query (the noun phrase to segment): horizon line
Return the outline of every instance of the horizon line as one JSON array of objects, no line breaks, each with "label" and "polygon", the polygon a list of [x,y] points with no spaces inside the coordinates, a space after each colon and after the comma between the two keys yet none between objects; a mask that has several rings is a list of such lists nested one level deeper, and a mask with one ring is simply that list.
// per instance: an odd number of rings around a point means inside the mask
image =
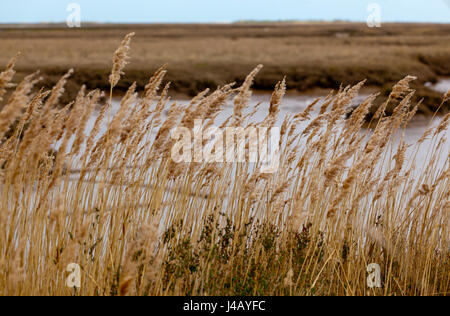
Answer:
[{"label": "horizon line", "polygon": [[[150,22],[117,22],[111,21],[105,22],[91,21],[81,22],[81,24],[114,25],[146,25],[169,24],[179,25],[182,24],[230,24],[261,23],[287,23],[285,24],[294,23],[318,23],[340,23],[363,24],[367,21],[337,19],[333,20],[321,20],[319,19],[303,20],[288,19],[284,20],[256,20],[251,19],[247,20],[225,21],[216,21],[200,22],[196,21],[170,22],[166,21]],[[66,21],[42,21],[38,22],[0,22],[0,25],[57,25],[66,24]],[[434,21],[399,21],[391,20],[389,21],[382,22],[382,24],[450,24],[450,22]]]}]

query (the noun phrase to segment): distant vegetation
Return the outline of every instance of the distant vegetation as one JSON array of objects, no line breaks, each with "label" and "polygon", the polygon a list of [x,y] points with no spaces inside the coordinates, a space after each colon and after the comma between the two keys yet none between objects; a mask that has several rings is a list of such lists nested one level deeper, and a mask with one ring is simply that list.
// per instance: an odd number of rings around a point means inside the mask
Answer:
[{"label": "distant vegetation", "polygon": [[110,64],[108,57],[123,33],[134,31],[138,34],[132,55],[134,61],[128,72],[128,76],[116,88],[116,93],[125,92],[130,84],[135,80],[141,89],[146,83],[148,74],[167,62],[169,71],[166,79],[172,82],[172,90],[193,96],[205,88],[215,88],[228,82],[242,82],[248,72],[258,63],[265,64],[264,68],[253,84],[256,89],[271,90],[274,82],[286,74],[287,86],[290,90],[306,91],[313,88],[338,88],[340,84],[354,84],[367,78],[366,85],[379,87],[387,94],[393,84],[408,74],[419,77],[414,86],[417,90],[415,102],[424,96],[424,105],[418,111],[434,110],[435,104],[439,103],[440,95],[422,86],[427,81],[434,82],[441,76],[450,76],[450,24],[385,24],[380,28],[369,28],[364,24],[340,23],[251,23],[196,25],[113,25],[90,24],[78,29],[42,25],[38,28],[2,28],[0,35],[0,63],[4,64],[19,50],[23,54],[18,64],[19,78],[36,69],[40,69],[47,87],[51,88],[68,68],[75,67],[76,71],[69,81],[66,89],[70,98],[74,97],[82,84],[86,84],[89,89],[100,88],[106,90]]}]

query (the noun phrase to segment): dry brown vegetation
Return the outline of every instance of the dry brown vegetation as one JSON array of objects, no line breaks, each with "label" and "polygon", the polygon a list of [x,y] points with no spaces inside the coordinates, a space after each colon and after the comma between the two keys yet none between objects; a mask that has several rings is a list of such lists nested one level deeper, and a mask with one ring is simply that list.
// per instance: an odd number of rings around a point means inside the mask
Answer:
[{"label": "dry brown vegetation", "polygon": [[[74,67],[76,71],[66,87],[69,97],[74,98],[81,85],[86,84],[88,89],[108,89],[109,57],[123,34],[133,31],[138,33],[132,54],[133,63],[128,70],[128,76],[116,86],[116,91],[125,92],[134,80],[141,89],[146,83],[148,73],[152,73],[167,62],[169,71],[166,79],[172,82],[172,90],[194,95],[206,88],[214,89],[229,82],[241,82],[257,63],[266,65],[255,81],[254,89],[271,90],[274,82],[285,75],[289,89],[306,90],[317,87],[338,89],[341,84],[354,84],[367,78],[367,85],[380,87],[387,93],[394,83],[409,74],[418,77],[415,87],[419,96],[425,98],[424,103],[434,111],[433,106],[439,102],[439,95],[423,88],[422,84],[427,81],[433,82],[440,76],[450,76],[450,24],[385,24],[380,28],[369,28],[364,24],[349,23],[283,24],[269,23],[264,24],[194,25],[85,25],[80,29],[69,29],[64,26],[29,28],[2,28],[0,35],[0,64],[5,64],[18,50],[23,53],[18,69],[23,74],[41,69],[47,88],[51,88],[68,68]],[[418,109],[425,112],[425,106]]]},{"label": "dry brown vegetation", "polygon": [[[60,102],[69,73],[51,89],[32,93],[36,75],[27,76],[15,89],[10,85],[14,72],[14,59],[0,75],[0,92],[4,105],[0,114],[2,139],[0,146],[0,295],[413,295],[449,295],[450,288],[449,216],[450,212],[449,151],[445,144],[450,115],[445,116],[437,126],[429,128],[416,144],[393,143],[394,132],[404,128],[418,108],[411,102],[414,92],[409,86],[412,76],[399,81],[371,121],[373,130],[361,128],[375,96],[370,96],[347,118],[351,102],[363,84],[345,87],[312,105],[302,112],[284,118],[281,130],[281,165],[275,174],[260,174],[259,166],[247,163],[175,164],[170,157],[170,129],[181,124],[190,128],[194,119],[202,118],[206,125],[213,124],[225,101],[235,95],[235,111],[227,123],[248,126],[251,112],[250,87],[258,69],[250,74],[240,87],[225,85],[212,92],[199,93],[186,108],[167,99],[167,87],[160,86],[167,71],[163,67],[152,76],[139,96],[135,83],[131,85],[116,114],[111,116],[109,103],[101,102],[101,91],[81,88],[74,102],[65,105]],[[269,127],[275,123],[285,90],[285,81],[275,86],[268,117],[257,125]],[[116,52],[110,83],[113,87],[122,73],[128,51],[128,37]],[[382,288],[369,289],[366,284],[366,266],[374,261],[382,268]],[[79,289],[65,287],[66,268],[69,263],[78,263],[82,269],[82,283]],[[414,154],[425,149],[430,154],[422,165],[404,155],[410,146]],[[87,133],[86,122],[98,104],[100,108],[94,128]],[[398,103],[391,116],[385,116],[384,109],[394,100]],[[302,122],[309,122],[304,130],[295,129]],[[15,126],[7,137],[3,137],[13,122]],[[14,91],[9,98],[5,97],[6,88]],[[169,118],[162,120],[162,113],[167,110]],[[444,165],[438,163],[439,157],[445,157]],[[440,104],[449,100],[448,92]],[[109,127],[102,133],[101,124]],[[313,107],[320,111],[313,116]]]}]

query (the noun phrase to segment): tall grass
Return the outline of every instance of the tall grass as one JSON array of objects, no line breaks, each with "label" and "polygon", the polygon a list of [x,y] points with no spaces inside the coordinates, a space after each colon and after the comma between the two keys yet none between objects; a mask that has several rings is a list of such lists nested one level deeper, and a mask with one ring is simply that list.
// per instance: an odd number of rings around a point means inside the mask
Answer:
[{"label": "tall grass", "polygon": [[[38,83],[37,73],[26,77],[13,91],[0,114],[1,201],[0,206],[0,295],[448,295],[450,290],[449,213],[449,149],[444,146],[450,115],[445,116],[437,126],[431,125],[417,143],[394,142],[396,133],[403,130],[418,108],[410,103],[414,92],[409,88],[410,76],[399,82],[366,128],[366,116],[376,96],[372,95],[351,112],[351,105],[363,83],[344,88],[310,105],[302,112],[282,118],[280,167],[275,174],[261,174],[259,163],[176,163],[169,157],[173,143],[169,132],[176,126],[192,127],[194,119],[203,119],[205,126],[212,126],[228,100],[234,96],[234,113],[222,126],[272,126],[276,124],[285,89],[284,80],[276,85],[267,117],[257,124],[251,119],[256,107],[250,106],[251,84],[259,66],[239,88],[229,85],[200,93],[187,107],[169,101],[168,86],[161,87],[166,71],[163,67],[153,75],[140,96],[134,83],[122,100],[118,112],[110,116],[110,101],[103,102],[103,94],[100,90],[88,91],[83,87],[72,103],[60,106],[59,101],[71,71],[50,91],[31,92]],[[370,262],[380,264],[383,286],[374,289],[367,286],[367,266]],[[66,287],[67,267],[70,263],[80,264],[82,274],[81,288]],[[127,49],[116,55],[110,86],[116,86],[125,64]],[[10,88],[15,60],[0,75],[0,98]],[[428,151],[425,163],[415,160],[418,151]],[[393,115],[385,117],[384,108],[396,103]],[[94,128],[87,130],[87,122],[95,114]],[[129,36],[122,46],[129,46]],[[448,102],[448,92],[442,102]]]}]

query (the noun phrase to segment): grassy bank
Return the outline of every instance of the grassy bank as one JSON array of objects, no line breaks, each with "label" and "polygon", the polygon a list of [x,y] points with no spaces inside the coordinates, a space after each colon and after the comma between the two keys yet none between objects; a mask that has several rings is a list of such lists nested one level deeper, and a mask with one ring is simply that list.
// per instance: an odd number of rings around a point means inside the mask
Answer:
[{"label": "grassy bank", "polygon": [[0,35],[1,46],[0,63],[5,64],[18,50],[23,53],[17,69],[24,75],[40,68],[47,87],[51,87],[69,68],[74,67],[76,71],[68,83],[67,92],[73,98],[83,83],[90,89],[99,88],[107,91],[107,78],[111,64],[109,55],[125,33],[135,31],[137,35],[127,78],[116,87],[116,92],[125,92],[130,84],[135,80],[141,89],[147,82],[147,75],[167,63],[170,71],[165,79],[172,82],[172,90],[192,96],[206,88],[213,88],[231,82],[242,83],[247,73],[260,63],[265,66],[253,84],[256,89],[271,90],[273,82],[286,75],[288,89],[306,91],[312,88],[337,88],[342,84],[354,84],[367,78],[367,85],[390,90],[393,84],[408,74],[418,77],[416,85],[418,97],[425,97],[425,103],[432,111],[440,96],[422,87],[424,82],[435,82],[439,76],[450,76],[450,24],[385,24],[380,28],[369,28],[364,24],[341,23],[327,24],[284,24],[280,23],[254,24],[243,24],[226,25],[86,25],[80,29],[70,29],[63,26],[31,28],[2,28]]},{"label": "grassy bank", "polygon": [[[410,87],[411,77],[406,77],[396,84],[371,121],[372,130],[363,128],[365,117],[376,99],[373,94],[351,112],[351,103],[363,84],[348,86],[320,101],[314,102],[303,111],[283,118],[280,134],[280,165],[273,173],[262,173],[263,162],[175,162],[172,158],[175,141],[170,133],[177,125],[192,130],[195,119],[203,120],[203,127],[213,126],[226,101],[234,96],[234,111],[222,127],[247,127],[272,128],[277,120],[286,87],[284,80],[275,85],[267,116],[260,123],[251,123],[254,107],[250,106],[251,86],[260,68],[253,69],[241,86],[224,85],[213,92],[205,91],[194,98],[188,107],[169,102],[167,86],[162,85],[167,70],[161,68],[151,77],[143,92],[131,84],[117,113],[111,116],[108,102],[102,101],[100,90],[80,89],[74,102],[64,107],[61,101],[67,77],[62,77],[53,88],[33,93],[34,77],[28,77],[14,89],[10,84],[15,71],[13,62],[0,75],[0,98],[10,88],[14,91],[0,113],[0,295],[450,295],[449,214],[450,185],[449,149],[445,147],[450,114],[428,128],[416,143],[394,142],[395,134],[406,126],[417,110]],[[127,39],[116,52],[113,70],[108,81],[112,89],[120,80],[130,45]],[[367,287],[367,266],[372,263],[380,265],[380,287]],[[73,263],[80,267],[80,287],[67,286],[68,268]],[[97,105],[101,109],[91,129],[87,130],[87,122]],[[414,159],[419,151],[427,151],[426,160],[420,163]],[[8,138],[3,137],[12,122],[18,122]],[[391,116],[385,116],[385,108],[396,104]],[[238,141],[246,148],[250,141],[245,138]],[[220,141],[204,139],[204,145]],[[449,101],[449,92],[439,102]],[[167,119],[162,120],[162,113],[167,111]],[[297,129],[305,121],[306,128]]]}]

